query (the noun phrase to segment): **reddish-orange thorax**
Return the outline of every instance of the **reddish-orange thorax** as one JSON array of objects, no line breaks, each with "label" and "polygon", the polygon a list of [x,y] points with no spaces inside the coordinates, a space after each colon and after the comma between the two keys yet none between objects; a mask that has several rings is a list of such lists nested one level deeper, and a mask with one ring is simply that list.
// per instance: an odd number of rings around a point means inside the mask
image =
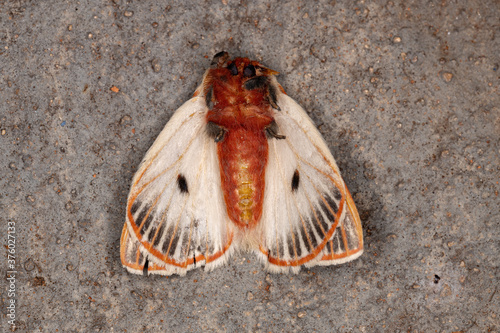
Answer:
[{"label": "reddish-orange thorax", "polygon": [[[268,157],[268,146],[266,134],[266,128],[273,122],[272,109],[267,98],[267,89],[246,89],[244,84],[249,78],[244,75],[244,69],[249,65],[259,66],[258,62],[252,62],[246,58],[237,58],[226,63],[234,63],[239,72],[235,76],[226,67],[209,70],[204,82],[205,94],[211,94],[213,108],[208,112],[207,121],[215,123],[226,131],[223,139],[217,143],[222,188],[228,214],[232,221],[239,227],[252,227],[257,224],[262,214],[265,183],[265,173]],[[265,74],[259,68],[256,74]]]}]

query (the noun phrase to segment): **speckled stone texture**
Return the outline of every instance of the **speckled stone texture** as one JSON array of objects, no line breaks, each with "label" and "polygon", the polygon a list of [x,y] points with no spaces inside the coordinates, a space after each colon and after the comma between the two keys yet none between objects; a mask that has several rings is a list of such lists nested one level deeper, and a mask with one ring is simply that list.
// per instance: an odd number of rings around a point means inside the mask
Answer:
[{"label": "speckled stone texture", "polygon": [[[499,95],[500,5],[498,1],[196,1],[170,2],[144,1],[16,1],[0,1],[0,190],[2,245],[7,248],[7,222],[14,222],[16,233],[16,332],[437,332],[498,332],[500,328],[499,252],[500,244],[500,99]],[[213,55],[222,49],[234,56],[248,56],[282,73],[278,78],[285,90],[307,110],[330,146],[361,215],[365,236],[365,252],[360,259],[345,265],[302,270],[298,275],[267,274],[253,254],[236,254],[227,266],[208,273],[198,269],[182,277],[136,276],[126,272],[119,260],[119,241],[131,179],[145,153],[175,110],[192,95]],[[2,326],[7,333],[12,327],[7,323],[8,285],[2,278]],[[7,275],[7,251],[2,251],[1,273]]]}]

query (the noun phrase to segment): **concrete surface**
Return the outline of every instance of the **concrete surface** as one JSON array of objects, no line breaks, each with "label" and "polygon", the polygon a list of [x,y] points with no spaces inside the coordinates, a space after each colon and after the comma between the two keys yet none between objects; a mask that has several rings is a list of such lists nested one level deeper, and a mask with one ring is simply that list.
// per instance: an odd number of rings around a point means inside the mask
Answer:
[{"label": "concrete surface", "polygon": [[[500,328],[499,251],[500,99],[499,95],[500,5],[498,1],[238,1],[168,2],[144,1],[0,1],[0,185],[2,244],[8,249],[7,225],[15,225],[16,332],[238,332],[498,332]],[[268,275],[253,255],[237,254],[228,266],[209,273],[197,269],[184,277],[134,276],[120,266],[119,242],[130,181],[146,151],[174,111],[192,94],[214,54],[222,49],[234,56],[249,56],[282,73],[278,78],[288,93],[308,110],[329,144],[359,209],[365,233],[365,254],[357,261],[337,267],[319,267],[292,275]],[[5,331],[10,331],[7,314],[9,283],[2,279],[2,324]],[[9,274],[5,250],[0,267],[3,276]]]}]

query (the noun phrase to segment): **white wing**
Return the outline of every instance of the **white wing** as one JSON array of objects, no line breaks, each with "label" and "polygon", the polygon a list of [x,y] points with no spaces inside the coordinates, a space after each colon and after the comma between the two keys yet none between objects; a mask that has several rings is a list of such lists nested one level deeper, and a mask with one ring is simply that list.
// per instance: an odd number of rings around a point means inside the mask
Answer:
[{"label": "white wing", "polygon": [[175,274],[183,275],[190,269],[204,265],[206,269],[211,269],[224,263],[232,249],[231,245],[233,232],[228,229],[230,225],[221,190],[219,165],[216,144],[206,133],[206,116],[207,108],[203,97],[193,97],[177,110],[147,153],[134,178],[128,200],[126,222],[122,233],[121,246],[121,257],[123,265],[132,273],[141,274],[146,266],[149,273],[168,275]]},{"label": "white wing", "polygon": [[258,254],[267,264],[269,270],[277,272],[298,271],[301,265],[307,266],[336,264],[352,260],[361,255],[363,251],[362,229],[358,214],[351,197],[342,179],[338,168],[329,150],[317,129],[305,112],[295,101],[280,91],[277,96],[277,104],[281,110],[275,112],[274,117],[279,129],[279,134],[286,136],[286,139],[269,139],[269,157],[265,177],[266,184],[261,227],[262,240]]}]

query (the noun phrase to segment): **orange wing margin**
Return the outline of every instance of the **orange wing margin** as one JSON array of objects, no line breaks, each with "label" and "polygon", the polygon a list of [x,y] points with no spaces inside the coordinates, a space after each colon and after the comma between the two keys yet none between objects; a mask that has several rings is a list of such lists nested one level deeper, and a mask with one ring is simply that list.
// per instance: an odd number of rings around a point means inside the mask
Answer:
[{"label": "orange wing margin", "polygon": [[327,263],[329,260],[333,264],[346,262],[355,259],[362,254],[364,245],[363,244],[363,233],[361,223],[358,212],[349,191],[346,189],[346,195],[347,209],[345,217],[340,225],[332,237],[328,242],[328,244],[321,259],[323,261],[322,265]]}]

